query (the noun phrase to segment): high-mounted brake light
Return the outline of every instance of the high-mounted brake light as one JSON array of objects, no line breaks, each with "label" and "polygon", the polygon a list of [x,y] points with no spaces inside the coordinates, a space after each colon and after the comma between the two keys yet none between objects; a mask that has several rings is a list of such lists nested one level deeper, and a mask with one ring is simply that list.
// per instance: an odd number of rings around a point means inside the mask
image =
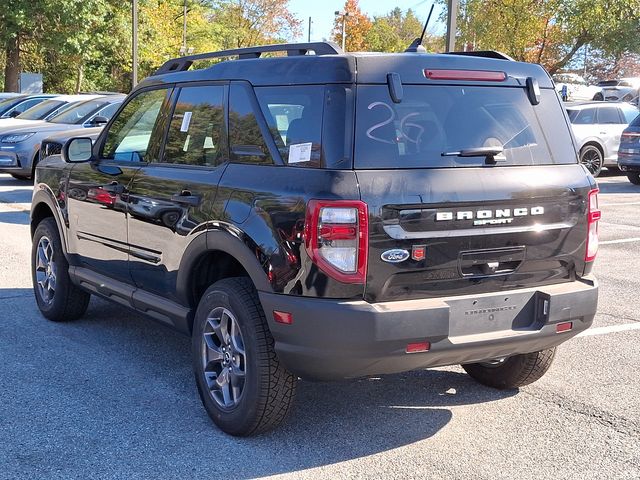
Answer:
[{"label": "high-mounted brake light", "polygon": [[588,208],[587,219],[588,221],[585,260],[587,262],[591,262],[595,260],[597,254],[599,241],[598,236],[598,222],[601,217],[601,212],[598,208],[598,195],[599,189],[592,189],[588,195]]},{"label": "high-mounted brake light", "polygon": [[310,200],[307,206],[304,234],[305,247],[311,259],[320,269],[333,278],[344,283],[364,283],[366,279],[368,248],[368,210],[365,202],[341,200],[336,201],[320,200]]},{"label": "high-mounted brake light", "polygon": [[433,80],[459,80],[482,81],[497,81],[495,82],[505,81],[507,77],[506,73],[501,71],[466,70],[434,69],[425,69],[423,72],[426,78]]}]

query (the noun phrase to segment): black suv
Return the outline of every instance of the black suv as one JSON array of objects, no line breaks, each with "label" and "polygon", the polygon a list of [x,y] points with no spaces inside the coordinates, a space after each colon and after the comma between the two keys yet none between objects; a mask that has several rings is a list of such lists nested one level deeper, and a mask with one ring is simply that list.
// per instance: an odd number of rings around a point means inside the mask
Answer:
[{"label": "black suv", "polygon": [[[540,66],[515,62],[493,51],[468,54],[345,54],[334,44],[316,43],[258,47],[172,59],[131,93],[93,145],[89,138],[74,138],[38,168],[31,215],[33,280],[36,300],[44,316],[55,321],[72,320],[84,314],[91,294],[117,302],[191,336],[196,383],[207,412],[221,429],[233,435],[252,435],[279,424],[291,406],[298,377],[325,380],[391,373],[459,363],[477,381],[498,388],[515,388],[538,380],[550,366],[556,346],[592,325],[597,305],[597,284],[591,272],[598,245],[598,207],[596,182],[578,162],[566,115],[549,76]],[[204,69],[188,71],[196,60],[216,62]]]}]

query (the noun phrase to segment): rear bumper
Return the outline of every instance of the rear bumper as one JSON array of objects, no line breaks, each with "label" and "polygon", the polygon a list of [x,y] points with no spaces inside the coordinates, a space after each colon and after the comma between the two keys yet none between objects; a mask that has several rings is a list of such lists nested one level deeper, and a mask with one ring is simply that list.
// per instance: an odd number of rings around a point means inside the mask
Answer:
[{"label": "rear bumper", "polygon": [[640,172],[640,153],[629,153],[621,152],[618,157],[618,166],[621,171],[630,172]]},{"label": "rear bumper", "polygon": [[[303,378],[326,380],[392,373],[437,366],[468,363],[537,351],[556,346],[591,326],[596,312],[598,288],[595,278],[562,284],[479,295],[371,304],[363,301],[328,300],[260,292],[260,297],[275,343],[277,354],[287,369]],[[294,319],[290,326],[273,321],[273,310],[290,312]],[[431,343],[429,352],[406,353],[407,344],[426,341]],[[571,331],[557,334],[555,324],[569,321],[574,323]]]}]

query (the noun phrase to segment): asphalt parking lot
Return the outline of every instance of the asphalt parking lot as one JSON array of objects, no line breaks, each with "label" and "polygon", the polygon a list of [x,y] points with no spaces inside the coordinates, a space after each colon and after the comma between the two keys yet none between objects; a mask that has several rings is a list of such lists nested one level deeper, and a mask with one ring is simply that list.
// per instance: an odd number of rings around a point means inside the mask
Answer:
[{"label": "asphalt parking lot", "polygon": [[542,380],[519,391],[500,392],[475,384],[458,366],[340,383],[300,383],[295,411],[283,428],[257,438],[237,439],[224,435],[213,426],[200,404],[189,363],[189,340],[120,307],[94,298],[85,319],[69,324],[48,323],[39,314],[32,296],[29,268],[30,244],[28,218],[31,185],[0,174],[0,478],[250,478],[277,475],[292,478],[366,478],[527,479],[531,478],[586,479],[640,479],[640,377],[638,373],[640,345],[640,187],[631,185],[624,176],[608,174],[599,179],[601,191],[601,244],[596,270],[601,284],[599,313],[591,330],[559,348],[554,366]]}]

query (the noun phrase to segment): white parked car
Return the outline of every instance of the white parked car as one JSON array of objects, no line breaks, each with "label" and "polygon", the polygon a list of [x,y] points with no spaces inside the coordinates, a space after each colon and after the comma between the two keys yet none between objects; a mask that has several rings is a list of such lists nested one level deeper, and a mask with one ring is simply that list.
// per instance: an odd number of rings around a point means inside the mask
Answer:
[{"label": "white parked car", "polygon": [[594,176],[598,176],[603,167],[617,167],[617,157],[621,134],[628,125],[639,113],[638,108],[623,102],[594,102],[567,104],[566,107],[579,151],[580,160]]},{"label": "white parked car", "polygon": [[600,88],[600,93],[593,100],[618,101],[631,102],[637,99],[640,89],[640,78],[634,77],[624,78],[614,80],[607,80],[599,82],[598,85]]},{"label": "white parked car", "polygon": [[589,101],[594,99],[594,96],[600,92],[600,88],[593,85],[589,85],[585,79],[579,75],[572,73],[561,73],[553,76],[557,91],[561,96],[564,86],[566,86],[567,92],[567,100],[572,101]]}]

